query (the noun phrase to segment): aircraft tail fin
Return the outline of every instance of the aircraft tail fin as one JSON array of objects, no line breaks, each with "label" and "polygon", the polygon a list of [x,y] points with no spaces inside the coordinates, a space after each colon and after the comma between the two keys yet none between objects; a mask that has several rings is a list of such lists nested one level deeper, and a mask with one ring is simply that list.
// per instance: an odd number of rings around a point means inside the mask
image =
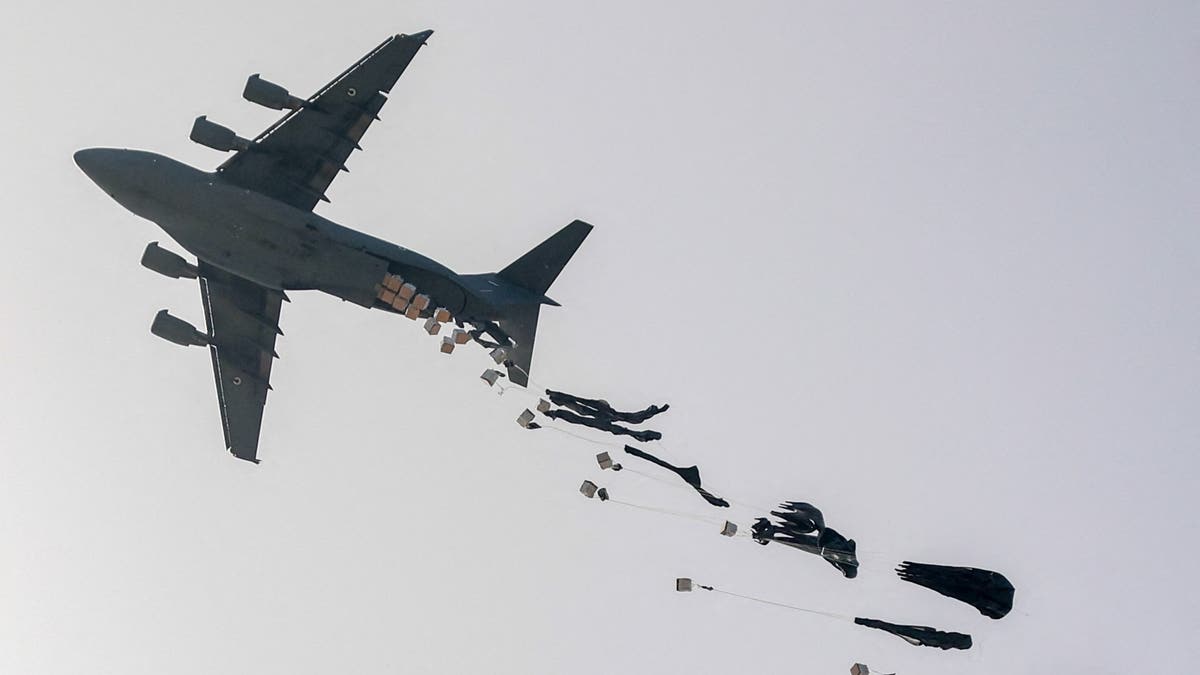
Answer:
[{"label": "aircraft tail fin", "polygon": [[526,290],[540,298],[540,302],[514,304],[505,308],[503,317],[498,320],[502,329],[516,343],[510,353],[509,378],[513,383],[527,387],[541,304],[557,304],[545,294],[593,228],[591,224],[576,219],[496,274],[501,279]]},{"label": "aircraft tail fin", "polygon": [[[540,296],[544,295],[592,229],[592,225],[580,220],[575,220],[499,272],[498,276],[509,282],[531,291]],[[536,327],[536,314],[533,322]]]}]

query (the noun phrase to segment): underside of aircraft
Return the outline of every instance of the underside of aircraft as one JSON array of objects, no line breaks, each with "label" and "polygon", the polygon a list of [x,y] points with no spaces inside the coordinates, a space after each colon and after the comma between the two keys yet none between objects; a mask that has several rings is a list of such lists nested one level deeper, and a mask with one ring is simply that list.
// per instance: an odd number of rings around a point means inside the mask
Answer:
[{"label": "underside of aircraft", "polygon": [[443,338],[442,352],[472,341],[500,351],[512,382],[527,385],[541,305],[558,305],[546,293],[589,233],[592,226],[577,219],[498,272],[464,275],[416,252],[332,222],[313,212],[336,176],[348,171],[346,163],[387,101],[387,95],[432,31],[390,37],[306,100],[256,74],[249,76],[243,94],[248,101],[286,113],[258,136],[248,140],[202,116],[195,120],[190,136],[194,142],[234,155],[210,173],[150,152],[107,148],[83,149],[74,155],[79,167],[123,207],[155,223],[197,259],[195,264],[153,242],[146,247],[141,264],[168,277],[198,279],[206,321],[203,331],[163,310],[154,317],[151,332],[176,344],[206,346],[210,350],[227,450],[239,458],[258,463],[258,444],[277,337],[283,334],[278,320],[288,291],[319,290],[362,306],[424,320],[425,330],[438,335],[446,324],[454,326]]}]

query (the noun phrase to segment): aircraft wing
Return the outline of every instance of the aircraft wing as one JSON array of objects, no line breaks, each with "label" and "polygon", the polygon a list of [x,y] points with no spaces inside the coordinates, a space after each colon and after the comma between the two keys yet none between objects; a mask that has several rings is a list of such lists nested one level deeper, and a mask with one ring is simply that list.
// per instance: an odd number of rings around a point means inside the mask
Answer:
[{"label": "aircraft wing", "polygon": [[210,344],[210,350],[226,446],[231,453],[241,459],[258,462],[256,455],[263,412],[273,360],[276,336],[282,334],[278,327],[283,292],[264,287],[200,261],[198,266],[201,292]]},{"label": "aircraft wing", "polygon": [[346,162],[387,100],[387,96],[416,53],[433,32],[426,31],[412,35],[397,35],[389,38],[308,99],[304,107],[291,111],[257,137],[248,149],[238,152],[217,169],[231,183],[256,191],[305,210],[311,210],[318,201],[327,201],[325,191],[339,172],[345,170]]}]

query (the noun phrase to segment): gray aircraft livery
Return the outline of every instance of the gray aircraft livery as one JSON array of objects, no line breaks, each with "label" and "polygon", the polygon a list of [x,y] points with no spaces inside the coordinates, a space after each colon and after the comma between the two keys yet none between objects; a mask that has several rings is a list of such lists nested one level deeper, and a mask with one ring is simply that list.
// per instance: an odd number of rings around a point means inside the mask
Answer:
[{"label": "gray aircraft livery", "polygon": [[312,96],[303,100],[255,74],[248,79],[243,95],[247,100],[287,114],[251,141],[200,116],[193,124],[191,140],[234,155],[210,173],[154,153],[126,149],[94,148],[77,151],[73,158],[85,174],[120,205],[157,225],[198,260],[195,265],[151,242],[142,257],[143,266],[172,278],[198,278],[207,329],[204,333],[162,309],[153,321],[150,332],[176,344],[208,346],[211,356],[226,446],[235,457],[256,462],[262,417],[279,328],[281,304],[291,290],[318,290],[363,306],[425,319],[426,330],[435,335],[446,322],[458,326],[443,339],[443,352],[471,340],[506,350],[498,355],[515,384],[527,384],[541,304],[558,305],[545,294],[592,228],[576,220],[499,272],[463,275],[410,250],[331,222],[312,212],[355,149],[382,108],[390,91],[432,31],[389,38]]}]

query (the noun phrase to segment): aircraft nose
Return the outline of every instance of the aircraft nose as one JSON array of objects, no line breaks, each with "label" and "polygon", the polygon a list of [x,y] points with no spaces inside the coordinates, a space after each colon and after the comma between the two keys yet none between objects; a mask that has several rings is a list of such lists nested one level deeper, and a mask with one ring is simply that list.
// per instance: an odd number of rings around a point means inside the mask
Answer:
[{"label": "aircraft nose", "polygon": [[95,161],[96,153],[96,149],[83,149],[74,153],[73,158],[78,167],[87,174],[89,173],[89,167],[91,167]]},{"label": "aircraft nose", "polygon": [[122,151],[109,148],[89,148],[77,151],[74,155],[74,160],[81,170],[95,183],[107,192],[111,193],[119,174],[117,162]]},{"label": "aircraft nose", "polygon": [[74,155],[74,161],[84,173],[94,180],[103,172],[106,156],[109,151],[102,148],[89,148],[77,151]]}]

